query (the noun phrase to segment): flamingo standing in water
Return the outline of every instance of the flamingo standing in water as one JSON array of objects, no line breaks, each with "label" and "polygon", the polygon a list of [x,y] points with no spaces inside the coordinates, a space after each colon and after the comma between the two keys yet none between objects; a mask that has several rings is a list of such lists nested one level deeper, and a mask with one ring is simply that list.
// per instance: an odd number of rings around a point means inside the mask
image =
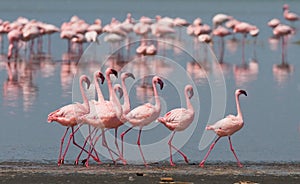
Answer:
[{"label": "flamingo standing in water", "polygon": [[246,97],[247,95],[246,91],[239,89],[235,91],[235,95],[237,108],[237,116],[231,115],[231,114],[224,118],[225,119],[220,120],[214,124],[206,127],[206,130],[212,130],[219,136],[210,147],[209,150],[199,165],[200,167],[204,167],[204,164],[211,151],[214,147],[215,145],[221,137],[228,136],[231,151],[232,151],[237,161],[238,166],[242,168],[242,165],[237,157],[231,142],[231,137],[229,137],[242,128],[244,124],[243,119],[242,112],[240,106],[239,99],[239,95],[244,94]]},{"label": "flamingo standing in water", "polygon": [[158,121],[165,125],[169,130],[173,131],[173,132],[170,139],[168,143],[169,144],[170,154],[170,165],[175,166],[172,159],[172,148],[179,152],[182,156],[184,159],[186,163],[188,163],[188,159],[186,155],[181,151],[175,147],[172,143],[173,138],[176,132],[185,130],[193,121],[194,119],[194,110],[190,100],[192,97],[194,93],[193,91],[193,87],[191,85],[187,85],[185,88],[185,92],[186,102],[187,109],[183,108],[177,108],[172,110],[168,112],[162,117],[158,118]]},{"label": "flamingo standing in water", "polygon": [[288,21],[292,22],[292,23],[300,19],[300,18],[296,13],[292,12],[290,12],[289,7],[289,5],[288,4],[284,4],[283,7],[283,17]]},{"label": "flamingo standing in water", "polygon": [[[79,120],[80,116],[82,116],[89,113],[89,103],[87,98],[84,92],[83,86],[83,82],[87,83],[87,87],[88,89],[90,85],[90,81],[86,75],[82,75],[80,78],[80,89],[83,100],[83,101],[82,105],[81,103],[70,104],[62,107],[55,111],[51,112],[48,116],[48,122],[50,123],[54,121],[58,122],[62,125],[67,127],[67,128],[61,139],[60,151],[58,160],[58,164],[59,166],[64,163],[64,157],[62,157],[62,149],[65,137],[67,133],[70,128],[72,129],[72,134],[70,135],[70,139],[73,139],[73,144],[83,150],[84,149],[75,142],[74,133],[75,133],[74,128],[80,122]],[[66,148],[65,153],[66,153],[69,143],[70,145],[70,140]],[[98,159],[93,157],[93,158],[97,160]],[[83,151],[87,152],[86,150]]]},{"label": "flamingo standing in water", "polygon": [[137,107],[132,110],[125,116],[128,121],[132,126],[121,134],[122,146],[122,152],[123,154],[124,142],[124,138],[125,134],[129,132],[133,128],[137,126],[139,126],[139,131],[137,143],[138,146],[143,160],[146,167],[147,165],[140,144],[140,140],[142,129],[145,126],[156,120],[159,116],[161,109],[160,100],[157,91],[156,86],[157,82],[160,86],[160,89],[162,89],[164,84],[162,80],[157,76],[152,77],[152,85],[154,93],[155,101],[155,105],[151,104],[152,103],[147,103]]}]

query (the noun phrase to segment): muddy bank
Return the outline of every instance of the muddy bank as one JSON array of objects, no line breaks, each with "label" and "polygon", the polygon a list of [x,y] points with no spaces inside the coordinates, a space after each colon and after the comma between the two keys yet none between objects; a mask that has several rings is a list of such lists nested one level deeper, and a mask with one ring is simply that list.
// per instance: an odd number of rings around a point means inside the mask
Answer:
[{"label": "muddy bank", "polygon": [[300,163],[244,163],[244,168],[238,168],[235,163],[215,164],[207,164],[205,168],[199,168],[197,164],[180,164],[175,167],[168,166],[168,163],[153,164],[146,168],[144,166],[134,165],[129,165],[125,166],[121,165],[104,164],[98,165],[92,165],[88,168],[68,164],[58,167],[52,163],[14,162],[2,162],[0,165],[0,179],[1,183],[162,183],[170,181],[177,183],[237,183],[241,182],[264,183],[300,183]]}]

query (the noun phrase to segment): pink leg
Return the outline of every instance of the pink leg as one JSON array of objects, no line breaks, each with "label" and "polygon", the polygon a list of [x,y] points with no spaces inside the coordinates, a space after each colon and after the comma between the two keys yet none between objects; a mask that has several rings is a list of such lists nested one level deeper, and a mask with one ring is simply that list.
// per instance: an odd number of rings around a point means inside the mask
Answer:
[{"label": "pink leg", "polygon": [[[90,138],[94,132],[95,132],[95,134],[96,134],[98,130],[95,129],[93,129],[93,131],[86,137],[83,147],[82,145],[83,150],[82,148],[76,159],[74,164],[77,165],[78,165],[78,161],[79,161],[81,154],[82,156],[82,154],[84,150],[87,154],[91,154],[89,152],[85,150],[85,147]],[[100,164],[101,164],[101,160],[100,160],[98,155],[93,146],[93,151],[95,152],[95,156],[91,155],[95,161],[99,163]],[[86,158],[85,160],[82,162],[86,162]],[[95,131],[96,130],[96,132]]]},{"label": "pink leg", "polygon": [[243,167],[243,166],[240,162],[236,154],[232,145],[230,136],[228,136],[229,141],[230,145],[230,148],[234,155],[237,161],[237,163],[239,167]]},{"label": "pink leg", "polygon": [[148,164],[147,165],[146,161],[144,157],[144,155],[141,148],[140,144],[140,140],[142,129],[143,128],[140,128],[138,136],[137,144],[139,148],[142,158],[144,162],[144,164],[147,168]]},{"label": "pink leg", "polygon": [[63,155],[61,159],[62,159],[62,163],[63,162],[67,152],[68,151],[71,140],[73,140],[73,144],[81,149],[84,149],[76,143],[74,138],[74,134],[78,131],[81,126],[80,124],[76,129],[74,132],[74,127],[71,127],[72,131],[72,132],[69,137],[68,143],[66,147]]},{"label": "pink leg", "polygon": [[59,167],[62,163],[63,165],[63,160],[61,158],[62,153],[62,149],[65,137],[70,127],[67,127],[66,130],[61,139],[60,150],[58,161],[58,165]]},{"label": "pink leg", "polygon": [[124,165],[128,164],[127,163],[123,156],[123,155],[120,150],[118,144],[117,138],[117,134],[118,128],[115,128],[115,145],[116,147],[120,158],[118,159],[121,159]]},{"label": "pink leg", "polygon": [[204,164],[209,155],[211,151],[214,147],[215,145],[221,137],[218,137],[210,147],[208,152],[207,153],[204,158],[199,165],[200,167],[204,167]]},{"label": "pink leg", "polygon": [[172,152],[171,148],[175,149],[184,159],[186,163],[188,163],[188,159],[186,155],[181,151],[174,146],[172,144],[172,142],[171,144],[173,138],[175,134],[175,131],[174,131],[168,143],[170,148],[170,162],[172,166],[175,166],[174,162],[173,164],[172,156]]},{"label": "pink leg", "polygon": [[105,131],[103,129],[102,131],[103,136],[102,141],[102,145],[107,148],[107,149],[109,153],[111,158],[116,165],[116,160],[114,158],[112,154],[114,154],[118,156],[120,156],[111,149],[109,147],[107,143],[105,135]]},{"label": "pink leg", "polygon": [[125,134],[127,134],[131,129],[132,131],[133,126],[131,127],[121,134],[122,148],[122,155],[124,155],[124,138]]}]

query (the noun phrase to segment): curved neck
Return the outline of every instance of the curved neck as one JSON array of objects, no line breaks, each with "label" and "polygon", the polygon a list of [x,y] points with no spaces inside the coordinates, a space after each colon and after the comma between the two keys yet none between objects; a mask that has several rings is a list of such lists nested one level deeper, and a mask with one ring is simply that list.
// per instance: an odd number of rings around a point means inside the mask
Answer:
[{"label": "curved neck", "polygon": [[155,102],[155,106],[156,110],[160,111],[161,108],[160,101],[157,91],[156,87],[156,83],[154,82],[152,82],[154,92]]},{"label": "curved neck", "polygon": [[130,109],[130,102],[128,94],[125,83],[125,78],[122,78],[122,82],[121,80],[123,92],[124,102],[122,107],[123,109],[123,113],[125,114],[129,113]]},{"label": "curved neck", "polygon": [[239,95],[235,95],[236,100],[237,112],[237,117],[240,117],[242,120],[243,118],[240,106],[239,99]]},{"label": "curved neck", "polygon": [[101,90],[100,87],[97,75],[95,73],[94,77],[94,81],[97,94],[98,100],[98,102],[104,102],[104,98]]},{"label": "curved neck", "polygon": [[194,111],[194,110],[189,97],[188,94],[188,90],[185,90],[185,91],[186,105],[188,110]]},{"label": "curved neck", "polygon": [[90,109],[88,99],[85,93],[83,86],[84,79],[82,77],[80,80],[80,89],[83,101],[83,105],[87,108],[88,111],[88,113]]}]

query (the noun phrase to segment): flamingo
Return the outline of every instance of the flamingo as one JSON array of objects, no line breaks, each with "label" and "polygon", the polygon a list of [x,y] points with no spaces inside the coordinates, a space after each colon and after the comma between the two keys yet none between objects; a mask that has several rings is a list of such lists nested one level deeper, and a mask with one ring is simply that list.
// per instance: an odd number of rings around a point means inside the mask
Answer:
[{"label": "flamingo", "polygon": [[162,117],[158,118],[158,121],[165,125],[169,130],[173,131],[173,132],[170,139],[168,143],[169,144],[170,154],[170,162],[171,166],[175,166],[172,159],[172,148],[179,152],[182,156],[184,159],[186,163],[188,163],[188,159],[186,155],[181,151],[175,147],[172,143],[173,138],[176,132],[185,130],[193,121],[194,119],[194,110],[190,100],[192,97],[194,92],[193,91],[193,87],[190,85],[186,85],[185,90],[186,103],[187,109],[183,108],[177,108],[172,110],[168,112]]},{"label": "flamingo", "polygon": [[239,89],[238,88],[235,92],[236,103],[237,109],[237,116],[231,115],[231,114],[227,116],[223,119],[218,121],[214,124],[206,127],[206,130],[213,130],[219,137],[213,142],[204,158],[199,165],[200,167],[204,167],[204,164],[211,151],[220,138],[226,136],[228,137],[230,145],[230,148],[233,153],[239,167],[243,167],[238,158],[237,157],[231,142],[231,135],[232,135],[243,127],[244,124],[243,119],[241,108],[240,109],[239,96],[242,94],[247,95],[246,91]]},{"label": "flamingo", "polygon": [[123,155],[124,142],[124,138],[125,134],[129,132],[133,128],[137,126],[139,126],[139,131],[137,143],[138,146],[145,166],[147,166],[147,164],[142,151],[140,144],[140,140],[142,129],[145,126],[156,120],[159,116],[161,109],[160,100],[157,91],[156,86],[157,82],[160,86],[160,89],[162,89],[164,84],[162,80],[157,76],[152,77],[152,85],[154,93],[155,101],[155,105],[148,103],[141,105],[137,107],[132,110],[126,115],[125,116],[127,120],[132,126],[121,134],[122,146],[122,153]]},{"label": "flamingo", "polygon": [[[89,105],[88,100],[84,92],[83,86],[83,82],[87,83],[87,87],[88,89],[90,85],[90,81],[86,75],[82,75],[80,78],[80,89],[83,100],[83,101],[82,105],[81,103],[70,104],[62,107],[52,112],[48,115],[48,122],[50,123],[54,121],[58,122],[62,125],[67,127],[67,128],[61,139],[60,151],[58,161],[58,166],[59,166],[64,163],[64,157],[62,157],[62,149],[65,137],[67,133],[70,128],[72,129],[72,133],[70,136],[70,139],[73,139],[73,144],[81,149],[84,149],[75,142],[75,140],[74,136],[71,136],[75,134],[74,127],[80,122],[79,120],[80,116],[84,115],[89,113]],[[70,140],[69,142],[66,148],[69,146]],[[66,149],[65,152],[66,154],[67,149]]]},{"label": "flamingo", "polygon": [[216,14],[212,19],[214,29],[215,28],[219,25],[221,25],[225,22],[229,20],[233,19],[233,17],[225,14],[219,13],[220,14]]},{"label": "flamingo", "polygon": [[284,63],[286,51],[286,36],[292,33],[293,33],[293,29],[290,26],[282,24],[280,24],[274,28],[273,31],[274,36],[279,37],[281,37],[282,41],[282,60]]},{"label": "flamingo", "polygon": [[[102,130],[101,136],[103,136],[102,142],[109,152],[110,155],[113,161],[115,162],[115,161],[112,155],[112,150],[108,147],[105,136],[105,132],[104,129],[109,127],[112,126],[118,122],[121,117],[122,113],[122,108],[118,99],[117,98],[115,93],[113,89],[110,77],[111,73],[117,77],[117,73],[118,72],[113,69],[109,68],[107,68],[105,73],[106,75],[107,82],[110,98],[109,96],[109,101],[105,101],[104,99],[98,83],[95,84],[96,88],[98,97],[98,101],[94,102],[95,109],[96,110],[86,115],[81,117],[81,120],[86,123],[92,126]],[[88,161],[90,154],[89,155],[87,159],[87,162],[85,164],[87,168],[88,166]],[[99,136],[98,135],[94,144],[97,142]]]},{"label": "flamingo", "polygon": [[291,12],[290,13],[289,6],[288,4],[284,4],[283,7],[283,15],[286,20],[292,22],[294,22],[300,19],[299,16],[300,15],[295,14],[297,13]]},{"label": "flamingo", "polygon": [[122,125],[127,121],[125,117],[130,111],[130,101],[126,87],[125,83],[125,79],[129,78],[130,77],[133,79],[135,79],[134,75],[131,73],[125,72],[121,74],[121,80],[122,88],[117,85],[114,86],[115,92],[116,90],[120,91],[119,89],[121,88],[123,93],[124,98],[124,102],[122,106],[122,112],[123,112],[121,117],[119,120],[119,122],[112,122],[107,126],[104,127],[109,129],[114,128],[115,130],[115,145],[119,154],[120,158],[123,162],[124,166],[126,164],[126,160],[124,159],[123,155],[119,149],[119,147],[117,141],[117,132],[118,128]]},{"label": "flamingo", "polygon": [[220,63],[224,62],[223,61],[224,53],[224,37],[231,34],[231,32],[226,28],[222,26],[218,26],[217,28],[213,30],[212,34],[215,36],[216,36],[220,37],[221,42],[220,45],[220,57],[219,55]]}]

